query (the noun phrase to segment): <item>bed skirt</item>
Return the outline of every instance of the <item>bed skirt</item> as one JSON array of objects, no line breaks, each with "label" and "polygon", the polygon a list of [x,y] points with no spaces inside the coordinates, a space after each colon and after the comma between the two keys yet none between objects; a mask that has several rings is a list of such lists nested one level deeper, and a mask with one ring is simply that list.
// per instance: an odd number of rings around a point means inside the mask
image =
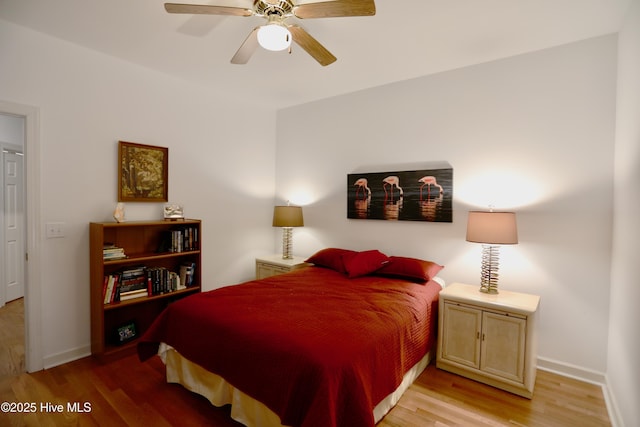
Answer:
[{"label": "bed skirt", "polygon": [[[262,403],[252,398],[234,387],[221,377],[209,371],[181,356],[175,349],[163,343],[158,350],[158,354],[166,366],[166,378],[168,383],[177,383],[191,391],[205,397],[216,407],[231,404],[231,418],[248,427],[283,427],[278,416]],[[395,405],[403,394],[428,365],[431,359],[431,352],[429,352],[405,374],[399,387],[380,402],[373,410],[375,422],[379,422]]]}]

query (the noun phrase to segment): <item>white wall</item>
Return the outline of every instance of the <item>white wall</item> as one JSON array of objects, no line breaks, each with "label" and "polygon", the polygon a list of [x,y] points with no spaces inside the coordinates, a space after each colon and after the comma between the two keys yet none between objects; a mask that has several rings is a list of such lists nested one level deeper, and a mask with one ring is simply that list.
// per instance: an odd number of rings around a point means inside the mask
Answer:
[{"label": "white wall", "polygon": [[[362,249],[377,248],[388,254],[415,256],[440,262],[446,266],[441,275],[449,282],[479,283],[480,246],[465,242],[466,215],[469,208],[485,208],[490,204],[518,212],[520,245],[502,248],[500,283],[501,288],[542,295],[539,354],[549,367],[574,368],[601,378],[606,369],[609,309],[609,284],[612,223],[613,157],[615,116],[616,36],[608,36],[398,83],[278,111],[276,187],[277,199],[304,204],[305,228],[294,230],[294,253],[305,256],[327,245]],[[454,223],[393,222],[346,219],[346,174],[357,171],[413,170],[417,163],[448,160],[454,169]]]},{"label": "white wall", "polygon": [[[274,189],[275,113],[254,108],[248,104],[220,98],[209,90],[5,22],[0,20],[0,56],[2,60],[0,83],[0,99],[40,108],[41,165],[30,165],[41,168],[41,217],[43,225],[47,222],[64,222],[66,237],[59,239],[42,239],[42,329],[45,367],[88,353],[90,339],[88,234],[90,221],[110,221],[117,199],[117,141],[122,140],[169,147],[169,197],[171,201],[184,203],[186,216],[203,219],[203,287],[209,289],[251,278],[254,273],[254,256],[272,250],[274,232],[270,226]],[[128,220],[162,218],[161,204],[127,203],[126,211]]]},{"label": "white wall", "polygon": [[640,265],[637,260],[640,249],[640,192],[638,188],[640,181],[640,67],[640,1],[634,0],[619,37],[618,90],[615,165],[615,186],[613,258],[611,281],[611,299],[607,374],[609,384],[617,405],[616,411],[622,425],[635,426],[640,418],[640,368],[637,363],[640,358],[640,334],[637,329],[640,324],[640,311],[637,306],[640,301]]}]

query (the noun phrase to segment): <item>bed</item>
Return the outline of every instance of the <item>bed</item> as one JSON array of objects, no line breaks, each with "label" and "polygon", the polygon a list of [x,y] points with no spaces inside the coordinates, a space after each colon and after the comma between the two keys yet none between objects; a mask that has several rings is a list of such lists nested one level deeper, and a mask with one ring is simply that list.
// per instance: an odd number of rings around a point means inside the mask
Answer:
[{"label": "bed", "polygon": [[313,266],[285,274],[196,294],[173,303],[161,314],[141,338],[137,348],[142,362],[158,353],[166,365],[168,382],[176,382],[206,397],[216,406],[232,404],[231,417],[248,426],[285,426],[304,427],[373,426],[393,407],[403,392],[428,364],[435,342],[438,296],[442,284],[435,276],[442,266],[432,262],[405,257],[388,257],[378,251],[357,252],[328,247],[309,258]]}]

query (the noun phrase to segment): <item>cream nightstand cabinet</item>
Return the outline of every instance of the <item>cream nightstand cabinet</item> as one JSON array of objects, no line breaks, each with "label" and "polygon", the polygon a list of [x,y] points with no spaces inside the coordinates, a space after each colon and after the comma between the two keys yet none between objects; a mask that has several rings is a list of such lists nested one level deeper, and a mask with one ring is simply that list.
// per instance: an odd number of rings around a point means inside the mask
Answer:
[{"label": "cream nightstand cabinet", "polygon": [[479,292],[479,286],[474,286],[455,283],[441,290],[439,298],[439,326],[437,358],[437,367],[508,391],[528,398],[532,398],[536,372],[536,333],[537,315],[540,297],[533,295],[499,290],[499,294],[492,295]]},{"label": "cream nightstand cabinet", "polygon": [[304,262],[306,258],[294,256],[292,259],[283,259],[281,255],[274,255],[258,258],[256,258],[256,279],[261,279],[272,276],[285,273],[310,265],[312,265]]}]

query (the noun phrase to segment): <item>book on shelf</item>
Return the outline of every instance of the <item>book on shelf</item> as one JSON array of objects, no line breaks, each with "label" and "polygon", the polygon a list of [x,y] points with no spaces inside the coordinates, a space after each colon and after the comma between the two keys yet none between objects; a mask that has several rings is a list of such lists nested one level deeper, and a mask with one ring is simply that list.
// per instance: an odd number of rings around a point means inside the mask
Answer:
[{"label": "book on shelf", "polygon": [[159,295],[186,288],[192,284],[193,280],[193,273],[195,269],[195,263],[183,263],[180,267],[180,273],[170,271],[164,267],[150,267],[138,266],[132,267],[104,276],[103,291],[103,302],[106,304],[142,297]]},{"label": "book on shelf", "polygon": [[170,286],[172,291],[183,289],[186,288],[180,284],[180,276],[175,272],[170,272],[169,274]]},{"label": "book on shelf", "polygon": [[103,247],[103,260],[113,260],[124,259],[127,257],[124,251],[124,248],[118,247],[112,244],[104,244]]},{"label": "book on shelf", "polygon": [[194,226],[181,226],[171,230],[168,230],[164,233],[157,251],[161,253],[168,252],[181,252],[197,250],[199,246],[198,228]]},{"label": "book on shelf", "polygon": [[103,294],[102,292],[103,298],[103,303],[106,304],[108,303],[106,297],[109,285],[109,281],[111,280],[111,276],[110,275],[106,275],[105,277],[104,275],[103,288]]},{"label": "book on shelf", "polygon": [[193,280],[195,272],[195,267],[196,267],[195,263],[191,262],[183,262],[180,266],[180,273],[179,271],[180,276],[179,277],[182,288],[189,287],[193,285]]},{"label": "book on shelf", "polygon": [[126,279],[132,277],[137,277],[141,275],[144,275],[146,267],[143,265],[137,265],[139,266],[134,266],[128,267],[122,270],[121,270],[120,274]]},{"label": "book on shelf", "polygon": [[125,269],[120,272],[120,292],[121,294],[142,289],[147,290],[146,267],[142,266],[134,266]]},{"label": "book on shelf", "polygon": [[103,288],[103,300],[104,304],[108,304],[116,300],[118,287],[119,276],[120,275],[116,274],[105,276],[105,284]]},{"label": "book on shelf", "polygon": [[147,296],[147,289],[145,280],[143,275],[142,280],[134,280],[130,278],[125,279],[121,272],[105,275],[103,289],[104,304],[108,304],[133,298],[134,293],[136,297],[140,296]]},{"label": "book on shelf", "polygon": [[147,269],[147,278],[149,295],[158,295],[175,291],[179,289],[179,277],[177,273],[169,271],[167,268],[161,267],[153,267]]},{"label": "book on shelf", "polygon": [[146,288],[144,289],[136,290],[123,293],[120,293],[119,298],[120,301],[125,301],[142,297],[147,297],[148,295],[147,289]]}]

